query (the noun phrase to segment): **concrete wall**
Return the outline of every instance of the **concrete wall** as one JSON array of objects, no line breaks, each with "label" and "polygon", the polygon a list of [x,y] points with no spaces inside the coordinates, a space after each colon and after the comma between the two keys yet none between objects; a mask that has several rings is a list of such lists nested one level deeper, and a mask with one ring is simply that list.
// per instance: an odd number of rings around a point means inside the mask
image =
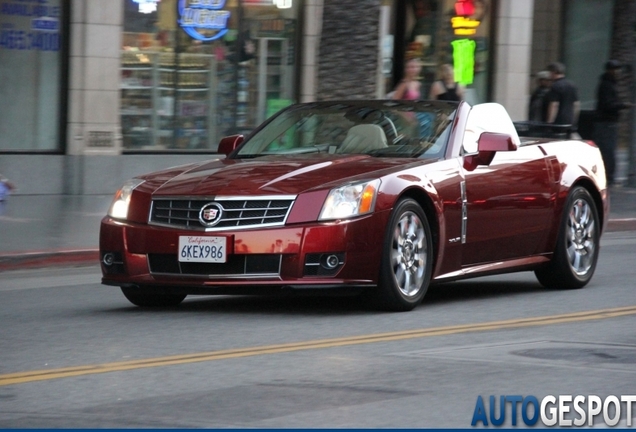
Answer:
[{"label": "concrete wall", "polygon": [[69,104],[67,135],[67,154],[75,155],[86,154],[118,154],[121,143],[119,108],[120,104],[120,52],[123,22],[123,2],[119,0],[110,0],[106,6],[104,0],[72,0],[71,4]]},{"label": "concrete wall", "polygon": [[499,9],[495,22],[497,26],[496,32],[495,51],[496,52],[494,78],[494,101],[503,105],[507,110],[513,121],[526,120],[527,116],[529,96],[530,68],[534,0],[505,0],[499,2]]}]

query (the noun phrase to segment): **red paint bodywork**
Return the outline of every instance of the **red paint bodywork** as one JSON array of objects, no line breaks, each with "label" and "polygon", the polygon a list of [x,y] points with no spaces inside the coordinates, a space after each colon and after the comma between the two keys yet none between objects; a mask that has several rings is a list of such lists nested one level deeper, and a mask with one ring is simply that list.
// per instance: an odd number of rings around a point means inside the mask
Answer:
[{"label": "red paint bodywork", "polygon": [[[433,281],[450,280],[496,273],[533,269],[549,260],[554,249],[565,200],[574,184],[586,187],[596,201],[603,227],[606,223],[609,206],[602,162],[598,148],[581,141],[538,140],[523,142],[519,148],[510,145],[505,137],[491,137],[484,149],[493,155],[483,160],[473,155],[460,155],[464,124],[463,116],[468,107],[462,103],[455,121],[444,160],[369,157],[364,155],[335,155],[317,154],[275,157],[269,156],[246,160],[228,158],[166,170],[141,177],[146,181],[133,191],[128,220],[120,221],[106,216],[101,223],[100,251],[122,253],[124,270],[123,274],[108,274],[104,268],[103,282],[110,285],[179,287],[186,292],[200,294],[231,293],[233,288],[249,287],[258,292],[259,287],[315,287],[372,286],[377,285],[386,225],[399,198],[410,197],[419,202],[428,216],[434,239],[434,261]],[[207,235],[202,232],[148,225],[151,197],[213,197],[218,196],[261,196],[294,195],[296,199],[284,226],[265,228],[217,231],[209,235],[228,237],[229,254],[282,254],[280,276],[252,277],[195,276],[150,274],[147,253],[176,254],[179,235]],[[374,213],[347,220],[318,222],[321,208],[330,189],[353,181],[381,179]],[[345,253],[343,267],[333,276],[307,276],[303,274],[306,255],[314,253]],[[462,207],[467,211],[466,229],[462,232]],[[466,182],[463,196],[461,182]]]}]

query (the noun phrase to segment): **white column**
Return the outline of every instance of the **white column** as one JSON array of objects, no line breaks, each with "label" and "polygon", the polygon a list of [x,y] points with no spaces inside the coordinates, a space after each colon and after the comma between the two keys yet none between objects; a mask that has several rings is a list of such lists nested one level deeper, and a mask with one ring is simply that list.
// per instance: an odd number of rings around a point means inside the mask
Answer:
[{"label": "white column", "polygon": [[123,1],[109,1],[107,6],[103,0],[72,0],[71,4],[69,101],[68,116],[67,154],[73,155],[92,154],[119,154],[121,147],[121,133],[119,112],[120,100],[119,92],[120,82],[120,54],[123,25]]},{"label": "white column", "polygon": [[532,45],[532,31],[534,0],[506,0],[501,2],[496,20],[497,30],[496,51],[494,78],[494,101],[503,105],[507,110],[514,121],[526,120],[528,107],[529,96],[528,92],[531,69],[530,64]]}]

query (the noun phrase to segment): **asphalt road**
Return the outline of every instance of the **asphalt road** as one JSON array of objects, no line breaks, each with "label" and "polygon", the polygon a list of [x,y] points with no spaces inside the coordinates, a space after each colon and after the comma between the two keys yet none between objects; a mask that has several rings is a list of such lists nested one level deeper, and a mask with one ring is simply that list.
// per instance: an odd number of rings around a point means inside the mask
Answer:
[{"label": "asphalt road", "polygon": [[[143,427],[372,428],[469,427],[478,396],[533,395],[540,400],[546,395],[636,395],[636,283],[636,231],[605,234],[598,269],[590,285],[577,291],[551,291],[540,288],[532,273],[520,273],[434,286],[420,307],[409,313],[379,313],[363,308],[349,298],[188,297],[181,307],[146,311],[130,305],[117,288],[101,286],[97,267],[0,272],[0,428],[80,427],[101,428]],[[620,425],[626,425],[625,410]]]}]

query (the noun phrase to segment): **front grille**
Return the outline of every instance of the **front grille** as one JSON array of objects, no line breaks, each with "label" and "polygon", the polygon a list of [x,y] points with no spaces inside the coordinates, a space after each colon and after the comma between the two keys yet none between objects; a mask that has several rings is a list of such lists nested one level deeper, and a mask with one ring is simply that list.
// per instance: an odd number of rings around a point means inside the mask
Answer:
[{"label": "front grille", "polygon": [[[190,199],[176,198],[153,198],[150,214],[149,223],[157,225],[186,229],[211,231],[232,228],[236,229],[283,225],[294,201],[294,197],[273,197],[254,199],[225,199],[217,197],[216,199],[210,198],[194,198]],[[201,223],[199,217],[202,207],[214,202],[219,205],[222,210],[220,221],[212,227],[207,227]]]},{"label": "front grille", "polygon": [[259,275],[278,276],[280,272],[281,259],[282,255],[278,254],[261,254],[239,255],[229,255],[227,263],[209,263],[187,262],[179,262],[176,254],[148,254],[148,262],[151,273],[156,274],[204,275],[217,276],[250,276]]}]

